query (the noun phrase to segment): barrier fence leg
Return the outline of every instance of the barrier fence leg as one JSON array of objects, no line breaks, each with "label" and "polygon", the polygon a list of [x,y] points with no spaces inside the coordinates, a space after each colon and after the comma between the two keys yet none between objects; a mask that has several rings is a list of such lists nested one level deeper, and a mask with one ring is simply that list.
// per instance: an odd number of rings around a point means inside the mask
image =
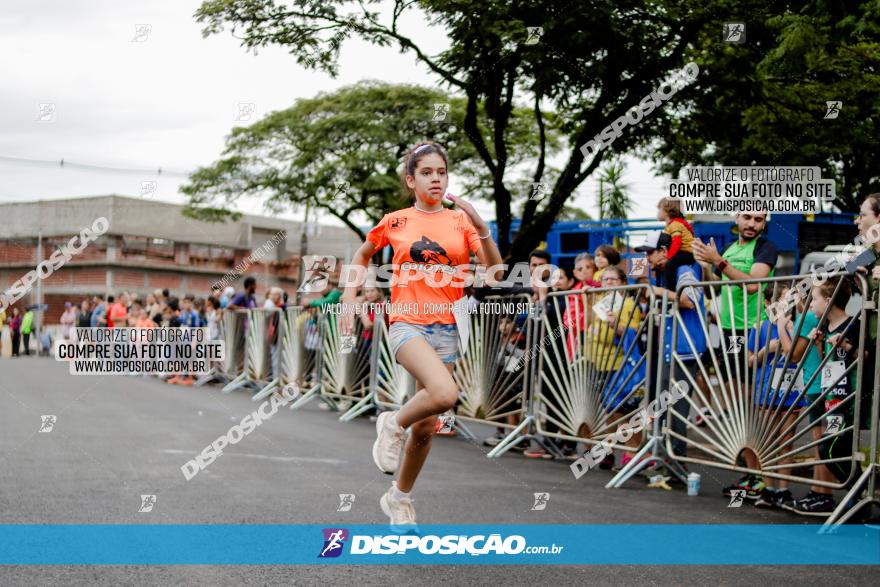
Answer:
[{"label": "barrier fence leg", "polygon": [[453,429],[460,432],[461,436],[466,440],[471,441],[476,441],[476,437],[470,430],[466,425],[461,422],[456,418],[453,425]]},{"label": "barrier fence leg", "polygon": [[527,436],[527,434],[522,434],[522,430],[528,430],[531,426],[533,419],[530,414],[515,428],[495,447],[486,456],[492,458],[500,457],[504,453]]},{"label": "barrier fence leg", "polygon": [[348,422],[359,416],[373,407],[374,392],[371,392],[350,408],[337,419],[342,422]]},{"label": "barrier fence leg", "polygon": [[247,377],[245,373],[242,373],[226,385],[222,390],[223,393],[228,393],[246,386],[248,382],[247,381]]},{"label": "barrier fence leg", "polygon": [[[644,469],[655,463],[662,463],[662,460],[657,456],[655,448],[658,440],[652,436],[645,445],[633,456],[632,460],[617,473],[605,486],[605,488],[619,488],[627,481]],[[644,456],[650,452],[651,454],[648,458]]]},{"label": "barrier fence leg", "polygon": [[267,397],[273,393],[278,387],[280,383],[280,379],[275,378],[253,396],[252,401],[258,401]]},{"label": "barrier fence leg", "polygon": [[201,387],[213,381],[227,382],[227,380],[220,371],[216,368],[212,368],[210,371],[198,378],[194,384],[195,387]]},{"label": "barrier fence leg", "polygon": [[302,396],[291,405],[290,408],[292,411],[298,409],[317,397],[320,389],[320,386],[316,384],[302,394]]},{"label": "barrier fence leg", "polygon": [[[664,466],[683,483],[687,484],[687,474],[683,467],[674,460],[672,456],[666,450],[662,433],[655,427],[654,432],[645,445],[640,449],[629,463],[624,467],[606,484],[605,488],[619,488],[628,480],[641,471],[654,464]],[[649,458],[642,459],[650,449],[650,454]]]},{"label": "barrier fence leg", "polygon": [[[880,505],[880,499],[876,496],[871,494],[870,488],[872,476],[878,474],[878,469],[877,465],[872,463],[866,469],[852,488],[841,501],[835,510],[826,520],[820,532],[825,533],[840,525],[845,523],[862,508],[873,503]],[[868,491],[868,495],[852,505],[848,505],[858,497],[864,489]]]}]

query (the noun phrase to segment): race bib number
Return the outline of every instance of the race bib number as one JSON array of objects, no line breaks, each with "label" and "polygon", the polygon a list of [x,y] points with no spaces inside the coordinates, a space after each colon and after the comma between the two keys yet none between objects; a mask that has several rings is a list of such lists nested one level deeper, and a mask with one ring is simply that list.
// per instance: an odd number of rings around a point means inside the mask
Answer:
[{"label": "race bib number", "polygon": [[790,367],[786,368],[778,368],[774,370],[771,384],[771,388],[778,390],[782,393],[790,390],[792,392],[799,392],[804,388],[803,371],[798,372],[796,379],[795,377],[796,367]]},{"label": "race bib number", "polygon": [[846,370],[844,361],[830,361],[822,368],[821,387],[824,390],[831,389],[837,381],[836,386],[844,386],[847,382],[847,378],[844,374]]}]

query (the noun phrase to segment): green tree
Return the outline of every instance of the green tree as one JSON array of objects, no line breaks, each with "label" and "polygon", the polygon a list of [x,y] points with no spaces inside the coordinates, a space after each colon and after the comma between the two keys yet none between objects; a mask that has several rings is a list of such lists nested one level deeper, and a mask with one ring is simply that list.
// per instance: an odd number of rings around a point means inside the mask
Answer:
[{"label": "green tree", "polygon": [[564,206],[557,219],[560,220],[592,220],[591,215],[583,209],[576,207],[567,205]]},{"label": "green tree", "polygon": [[[209,166],[197,170],[180,190],[190,198],[184,214],[210,220],[221,220],[230,215],[229,205],[241,197],[254,196],[263,198],[267,209],[276,212],[307,207],[323,211],[339,219],[362,238],[366,236],[358,225],[356,213],[362,213],[375,224],[386,213],[407,205],[401,189],[400,170],[403,155],[415,137],[435,139],[447,148],[452,172],[463,182],[466,194],[485,198],[490,189],[473,146],[463,134],[464,100],[440,91],[411,85],[398,85],[369,81],[297,102],[291,108],[271,113],[251,126],[233,128],[220,160]],[[531,112],[520,108],[511,127],[510,160],[517,164],[532,155],[537,141]],[[558,142],[554,137],[552,143],[554,150]]]},{"label": "green tree", "polygon": [[[607,158],[633,152],[662,161],[664,170],[674,171],[683,164],[708,162],[779,165],[799,161],[828,167],[850,165],[854,170],[840,172],[850,184],[874,185],[867,176],[875,138],[876,100],[876,46],[878,10],[876,1],[779,0],[770,4],[762,0],[638,0],[559,2],[551,0],[488,0],[480,3],[394,0],[381,14],[373,4],[350,0],[298,0],[284,7],[273,0],[206,0],[195,13],[206,37],[230,28],[247,50],[275,44],[287,48],[301,65],[334,74],[342,39],[354,37],[409,53],[464,99],[463,129],[488,179],[499,228],[499,246],[504,257],[520,260],[543,238],[571,195]],[[517,108],[528,106],[533,113],[538,145],[527,174],[532,182],[549,182],[546,198],[525,201],[521,227],[512,243],[507,239],[520,176],[512,161],[510,128]],[[692,59],[700,66],[699,78],[637,122],[617,131],[614,143],[587,160],[580,147],[635,107]],[[853,110],[859,116],[871,114],[870,121],[855,117],[828,130],[829,142],[803,126],[831,83],[834,95],[846,90],[846,75],[858,73],[850,98],[866,106]],[[404,31],[403,21],[421,17],[445,31],[450,47],[434,56]],[[549,114],[556,116],[567,147],[559,172],[549,170],[546,132]],[[722,42],[722,23],[747,20],[747,42],[741,46]],[[795,100],[777,103],[779,95],[801,99],[799,111]],[[833,153],[837,151],[860,151],[845,158]],[[809,26],[819,35],[803,35]]]},{"label": "green tree", "polygon": [[[701,92],[694,94],[687,116],[673,120],[668,131],[661,134],[659,149],[652,153],[663,171],[677,175],[683,165],[781,165],[821,167],[823,177],[836,179],[836,206],[845,211],[857,211],[863,195],[880,190],[880,170],[875,161],[880,148],[880,4],[875,2],[843,0],[775,3],[773,13],[766,6],[747,17],[746,44],[700,42],[704,52],[699,59],[711,64],[711,83],[703,84]],[[826,118],[829,101],[842,101],[837,118]]]},{"label": "green tree", "polygon": [[[397,0],[382,15],[369,4],[347,0],[301,0],[283,6],[271,0],[206,0],[195,13],[206,37],[229,28],[248,50],[271,45],[284,46],[302,66],[334,74],[342,39],[359,37],[380,46],[394,47],[412,54],[442,82],[464,95],[463,128],[485,171],[499,227],[499,246],[505,258],[522,259],[541,241],[571,195],[599,165],[609,150],[586,162],[580,147],[685,64],[685,53],[703,27],[732,14],[728,2],[667,0],[648,3],[637,0],[560,3],[550,0],[486,1],[479,4],[431,0],[416,3]],[[512,158],[514,112],[527,105],[533,114],[537,145],[528,172],[530,181],[550,183],[546,198],[526,200],[520,229],[513,243],[507,239],[521,175]],[[450,48],[431,56],[415,38],[407,35],[401,22],[418,16],[445,30]],[[567,147],[563,163],[555,174],[549,167],[548,129],[551,116],[558,118]],[[657,131],[651,123],[635,125],[614,142],[615,153],[626,152],[652,138]],[[673,115],[670,110],[659,109],[651,116],[657,120]],[[480,111],[487,115],[483,125]]]},{"label": "green tree", "polygon": [[629,194],[629,185],[623,182],[623,173],[626,165],[622,162],[612,162],[600,170],[599,183],[599,189],[597,195],[597,200],[599,211],[599,217],[603,219],[623,219],[628,218],[634,207]]}]

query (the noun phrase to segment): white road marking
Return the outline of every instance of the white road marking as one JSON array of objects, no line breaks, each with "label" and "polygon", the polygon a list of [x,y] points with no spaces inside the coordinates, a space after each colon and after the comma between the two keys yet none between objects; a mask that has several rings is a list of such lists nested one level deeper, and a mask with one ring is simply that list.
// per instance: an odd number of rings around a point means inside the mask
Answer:
[{"label": "white road marking", "polygon": [[[224,452],[223,455],[237,456],[251,458],[284,462],[299,462],[322,463],[336,465],[346,464],[346,461],[334,459],[328,459],[304,457],[286,457],[265,455],[245,453]],[[167,454],[193,455],[198,453],[193,451],[173,449],[164,449],[159,452]]]}]

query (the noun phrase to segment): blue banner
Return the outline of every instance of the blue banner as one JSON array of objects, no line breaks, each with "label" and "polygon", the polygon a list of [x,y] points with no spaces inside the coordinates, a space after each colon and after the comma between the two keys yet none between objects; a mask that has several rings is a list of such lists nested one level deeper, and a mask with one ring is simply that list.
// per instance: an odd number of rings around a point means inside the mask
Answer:
[{"label": "blue banner", "polygon": [[422,525],[417,533],[399,534],[382,525],[143,525],[0,525],[0,564],[102,565],[249,564],[282,565],[309,564],[604,564],[803,565],[880,565],[880,531],[877,527],[848,525],[826,534],[814,525]]}]

